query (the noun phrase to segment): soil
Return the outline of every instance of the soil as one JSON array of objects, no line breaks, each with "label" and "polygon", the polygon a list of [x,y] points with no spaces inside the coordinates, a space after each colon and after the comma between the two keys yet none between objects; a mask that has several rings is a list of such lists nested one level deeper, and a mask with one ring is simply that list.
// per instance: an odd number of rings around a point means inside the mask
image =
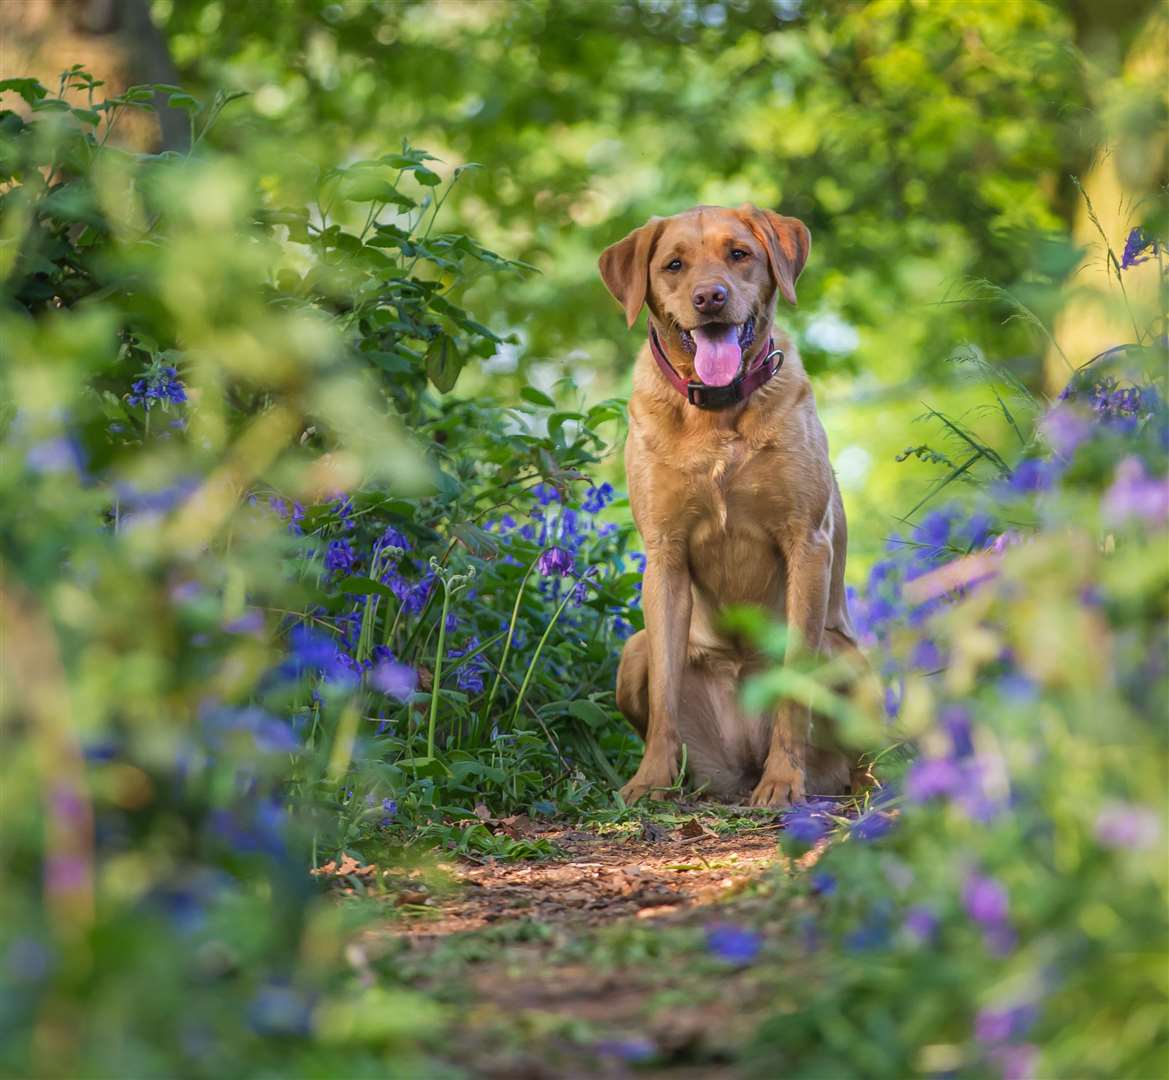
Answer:
[{"label": "soil", "polygon": [[[771,892],[782,861],[774,815],[706,811],[695,806],[619,826],[533,822],[526,818],[482,819],[496,834],[551,843],[557,856],[532,862],[461,857],[436,874],[432,868],[394,875],[350,860],[318,870],[343,894],[373,893],[389,906],[389,916],[362,931],[357,944],[372,964],[384,960],[408,986],[452,999],[462,1019],[440,1050],[435,1074],[543,1079],[596,1076],[730,1077],[743,1075],[740,1052],[775,997],[775,964],[728,963],[711,952],[705,935],[712,925],[731,925],[759,932],[763,955],[790,950],[793,935],[776,923]],[[789,870],[807,868],[819,855],[814,849]],[[783,922],[800,917],[798,902],[785,911]]]}]

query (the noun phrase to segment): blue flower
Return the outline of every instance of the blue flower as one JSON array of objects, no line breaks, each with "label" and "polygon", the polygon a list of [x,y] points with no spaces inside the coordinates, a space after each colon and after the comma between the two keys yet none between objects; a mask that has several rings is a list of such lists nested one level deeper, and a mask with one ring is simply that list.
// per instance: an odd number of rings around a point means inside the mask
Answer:
[{"label": "blue flower", "polygon": [[[455,674],[455,681],[457,688],[465,693],[472,694],[483,692],[484,684],[483,676],[487,665],[480,654],[471,657],[458,667]],[[480,642],[478,636],[471,636],[462,648],[451,648],[447,653],[448,658],[461,658],[479,648]]]},{"label": "blue flower", "polygon": [[960,789],[964,781],[964,777],[961,768],[948,758],[932,759],[924,758],[914,762],[908,771],[905,788],[907,797],[914,802],[924,802],[937,797],[949,797]]},{"label": "blue flower", "polygon": [[573,556],[563,548],[553,546],[544,550],[538,558],[537,567],[540,573],[545,576],[558,575],[562,577],[571,575],[575,568]]},{"label": "blue flower", "polygon": [[416,689],[418,678],[416,670],[406,664],[397,662],[392,655],[385,651],[388,655],[377,659],[369,674],[369,683],[376,690],[402,701],[407,700]]},{"label": "blue flower", "polygon": [[1157,249],[1157,242],[1153,239],[1147,238],[1139,226],[1130,231],[1126,240],[1121,259],[1121,269],[1126,270],[1151,258]]},{"label": "blue flower", "polygon": [[160,366],[143,373],[143,377],[132,383],[128,403],[133,406],[140,406],[148,410],[157,402],[185,403],[187,399],[185,388],[178,377],[177,369],[172,366]]},{"label": "blue flower", "polygon": [[289,635],[290,656],[284,667],[285,672],[294,677],[307,673],[311,674],[322,673],[326,678],[343,679],[350,677],[350,670],[334,638],[303,624],[293,628]]},{"label": "blue flower", "polygon": [[815,810],[807,803],[790,809],[781,814],[780,820],[786,835],[798,842],[810,846],[816,843],[829,833],[832,827],[833,822],[822,813]]},{"label": "blue flower", "polygon": [[595,1044],[593,1049],[598,1056],[618,1059],[622,1061],[635,1064],[649,1060],[658,1052],[654,1043],[646,1038],[636,1037],[618,1039],[604,1040]]},{"label": "blue flower", "polygon": [[532,488],[532,494],[538,499],[540,506],[546,506],[553,502],[559,502],[559,495],[553,486],[542,483]]},{"label": "blue flower", "polygon": [[939,925],[939,919],[936,913],[929,907],[925,905],[916,905],[909,908],[906,912],[904,922],[904,928],[913,937],[922,942],[932,941],[937,932]]},{"label": "blue flower", "polygon": [[726,962],[738,965],[746,965],[752,963],[758,955],[762,946],[762,937],[757,931],[728,924],[709,927],[706,932],[707,948],[715,955]]},{"label": "blue flower", "polygon": [[1028,458],[1018,463],[1005,484],[1006,493],[1017,494],[1035,493],[1048,490],[1060,471],[1054,463],[1038,458]]},{"label": "blue flower", "polygon": [[614,490],[611,484],[606,482],[597,487],[590,488],[581,507],[585,512],[595,514],[600,512],[614,498]]},{"label": "blue flower", "polygon": [[325,558],[325,568],[333,572],[350,573],[359,559],[350,541],[338,539],[330,542],[327,547]]},{"label": "blue flower", "polygon": [[69,473],[80,474],[84,468],[84,460],[80,445],[74,438],[66,436],[60,436],[33,445],[25,454],[25,464],[32,471],[41,475]]},{"label": "blue flower", "polygon": [[390,826],[397,812],[398,806],[396,801],[389,798],[382,799],[383,816],[379,824],[384,828]]},{"label": "blue flower", "polygon": [[811,875],[809,880],[810,888],[814,895],[827,896],[834,894],[837,889],[837,883],[836,879],[832,874],[825,872],[818,872]]},{"label": "blue flower", "polygon": [[850,831],[850,835],[861,841],[869,841],[881,838],[891,832],[896,827],[896,819],[892,814],[881,811],[873,811],[866,814],[853,823]]},{"label": "blue flower", "polygon": [[402,532],[393,526],[389,526],[384,530],[379,543],[384,547],[391,547],[399,549],[404,552],[408,552],[412,549],[410,542]]}]

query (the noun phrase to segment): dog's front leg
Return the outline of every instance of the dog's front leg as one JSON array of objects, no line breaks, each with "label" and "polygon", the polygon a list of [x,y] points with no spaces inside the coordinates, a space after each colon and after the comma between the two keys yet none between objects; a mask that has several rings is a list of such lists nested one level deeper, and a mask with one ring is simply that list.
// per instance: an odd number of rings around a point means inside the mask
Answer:
[{"label": "dog's front leg", "polygon": [[[820,652],[825,627],[833,555],[830,530],[817,530],[783,546],[787,569],[786,613],[789,632],[784,664],[790,664],[804,656]],[[780,807],[801,802],[806,798],[805,781],[806,756],[811,732],[811,708],[807,703],[787,698],[779,706],[772,730],[770,745],[762,777],[751,797],[751,805]]]},{"label": "dog's front leg", "polygon": [[620,792],[628,804],[647,794],[660,800],[677,777],[680,742],[678,731],[678,712],[680,689],[686,662],[692,605],[691,586],[684,541],[647,545],[647,563],[643,584],[643,602],[649,649],[649,713],[643,758],[635,774]]}]

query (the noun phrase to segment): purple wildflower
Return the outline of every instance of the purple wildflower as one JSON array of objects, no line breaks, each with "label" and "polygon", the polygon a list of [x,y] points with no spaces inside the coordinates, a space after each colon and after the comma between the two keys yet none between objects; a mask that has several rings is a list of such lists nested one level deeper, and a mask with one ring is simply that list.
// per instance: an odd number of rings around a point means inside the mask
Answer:
[{"label": "purple wildflower", "polygon": [[1092,424],[1073,407],[1064,403],[1049,411],[1040,424],[1040,429],[1055,453],[1064,458],[1070,458],[1078,447],[1089,438],[1092,432]]},{"label": "purple wildflower", "polygon": [[1019,462],[1004,485],[1008,494],[1027,494],[1045,491],[1050,488],[1058,472],[1057,468],[1052,462],[1037,458],[1028,458]]},{"label": "purple wildflower", "polygon": [[963,903],[970,918],[985,928],[994,928],[1005,924],[1009,910],[1008,894],[1001,884],[994,879],[974,872],[968,876],[963,887]]},{"label": "purple wildflower", "polygon": [[1156,812],[1148,807],[1125,803],[1113,803],[1102,808],[1095,821],[1095,836],[1101,845],[1114,849],[1147,850],[1155,846],[1160,836],[1161,826]]},{"label": "purple wildflower", "polygon": [[376,664],[369,673],[369,683],[376,690],[402,701],[406,701],[416,689],[418,678],[416,670],[408,665],[398,662],[391,655]]},{"label": "purple wildflower", "polygon": [[1033,1004],[1025,1003],[1004,1008],[982,1008],[975,1018],[975,1038],[986,1046],[1021,1039],[1029,1032],[1037,1017],[1037,1009]]},{"label": "purple wildflower", "polygon": [[79,444],[72,437],[61,436],[33,445],[27,452],[25,458],[26,466],[32,471],[41,475],[69,473],[80,473],[83,469],[83,458]]},{"label": "purple wildflower", "polygon": [[936,934],[939,926],[939,919],[935,912],[926,905],[916,905],[909,908],[906,912],[904,922],[904,928],[912,936],[922,943],[932,941]]},{"label": "purple wildflower", "polygon": [[960,788],[963,782],[963,775],[960,767],[948,758],[939,759],[918,759],[910,768],[906,778],[906,795],[913,802],[924,802],[934,798],[951,796]]},{"label": "purple wildflower", "polygon": [[542,552],[537,561],[537,566],[540,573],[545,576],[558,575],[562,577],[571,575],[574,571],[575,566],[573,556],[563,548],[552,546]]},{"label": "purple wildflower", "polygon": [[1149,477],[1141,460],[1133,455],[1125,458],[1117,465],[1112,485],[1105,494],[1102,504],[1103,517],[1112,524],[1120,524],[1133,519],[1138,519],[1151,526],[1158,526],[1169,520],[1169,477],[1161,478]]}]

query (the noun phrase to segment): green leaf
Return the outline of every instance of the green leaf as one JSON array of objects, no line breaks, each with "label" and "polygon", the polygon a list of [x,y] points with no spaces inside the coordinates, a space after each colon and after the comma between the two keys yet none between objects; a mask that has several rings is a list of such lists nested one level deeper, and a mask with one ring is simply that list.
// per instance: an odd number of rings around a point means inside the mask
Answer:
[{"label": "green leaf", "polygon": [[396,600],[395,594],[385,585],[373,579],[357,576],[351,576],[343,579],[337,583],[337,588],[342,592],[357,595],[378,595],[392,600]]},{"label": "green leaf", "polygon": [[167,105],[172,108],[181,109],[190,113],[195,113],[202,107],[201,103],[195,97],[185,92],[171,93],[167,100]]},{"label": "green leaf", "polygon": [[34,105],[46,97],[48,93],[47,89],[34,78],[8,78],[0,81],[0,95],[9,90],[15,92],[30,105]]},{"label": "green leaf", "polygon": [[426,356],[426,372],[431,381],[440,392],[448,393],[456,383],[464,362],[453,340],[445,334],[437,338],[428,349]]},{"label": "green leaf", "polygon": [[520,396],[525,400],[534,404],[550,408],[555,408],[555,401],[546,394],[539,390],[530,386],[526,386],[520,390]]},{"label": "green leaf", "polygon": [[455,525],[451,530],[452,535],[467,547],[472,554],[489,558],[494,558],[499,553],[499,544],[497,538],[480,527],[470,522],[464,522]]}]

